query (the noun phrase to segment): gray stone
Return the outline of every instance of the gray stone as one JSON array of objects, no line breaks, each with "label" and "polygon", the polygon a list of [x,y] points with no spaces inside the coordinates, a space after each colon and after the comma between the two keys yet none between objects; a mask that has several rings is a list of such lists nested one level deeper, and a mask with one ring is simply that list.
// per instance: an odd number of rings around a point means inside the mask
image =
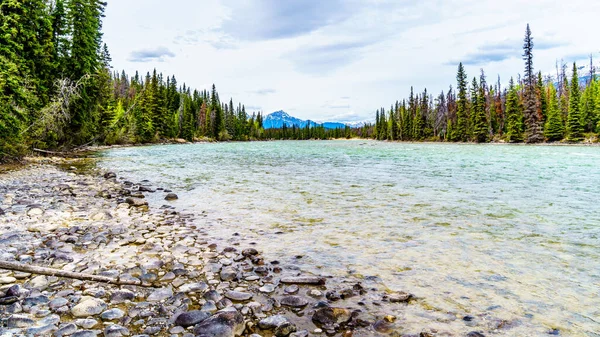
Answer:
[{"label": "gray stone", "polygon": [[129,330],[126,328],[122,326],[118,325],[114,324],[116,325],[111,325],[107,326],[104,330],[104,337],[114,337],[129,336],[130,334]]},{"label": "gray stone", "polygon": [[56,326],[52,324],[47,324],[49,325],[45,325],[38,327],[32,327],[27,329],[26,331],[28,335],[42,336],[46,336],[50,335],[55,331],[59,329]]},{"label": "gray stone", "polygon": [[76,317],[85,317],[89,316],[98,315],[106,309],[106,305],[104,301],[99,299],[94,298],[90,298],[81,302],[72,308],[71,311],[72,315]]},{"label": "gray stone", "polygon": [[132,291],[124,289],[122,290],[118,290],[112,293],[110,297],[110,302],[116,304],[125,303],[123,302],[131,301],[135,299],[135,295]]},{"label": "gray stone", "polygon": [[412,300],[412,295],[408,293],[400,291],[400,292],[395,293],[388,295],[388,297],[389,301],[393,303],[406,302],[410,301],[411,298]]},{"label": "gray stone", "polygon": [[294,294],[298,293],[299,289],[299,286],[294,284],[287,286],[284,290],[284,292],[290,294]]},{"label": "gray stone", "polygon": [[289,321],[285,316],[281,315],[274,315],[276,316],[271,316],[263,319],[259,321],[258,325],[261,329],[268,330],[272,330],[284,323],[289,322]]},{"label": "gray stone", "polygon": [[225,293],[225,297],[226,297],[234,301],[245,301],[249,300],[253,297],[252,294],[243,292],[233,291],[227,291],[229,292]]},{"label": "gray stone", "polygon": [[260,290],[258,291],[265,293],[271,293],[275,291],[275,286],[272,284],[266,284],[258,289]]},{"label": "gray stone", "polygon": [[179,291],[182,292],[186,293],[195,292],[203,292],[207,290],[208,289],[208,285],[206,283],[202,282],[197,282],[199,283],[191,283],[185,284],[179,287]]},{"label": "gray stone", "polygon": [[298,308],[308,305],[308,301],[304,298],[299,296],[289,296],[282,298],[280,301],[281,305]]},{"label": "gray stone", "polygon": [[186,328],[197,324],[211,316],[211,314],[205,311],[193,310],[194,311],[185,312],[178,315],[175,320],[175,324],[182,327]]},{"label": "gray stone", "polygon": [[72,323],[69,323],[63,326],[54,333],[54,336],[59,337],[71,335],[77,331],[78,329],[76,325]]},{"label": "gray stone", "polygon": [[76,324],[76,325],[84,329],[90,329],[98,325],[98,321],[97,321],[93,319],[78,319],[73,322]]},{"label": "gray stone", "polygon": [[351,314],[350,310],[342,308],[327,307],[317,309],[313,315],[312,320],[316,325],[325,327],[334,325],[349,321],[351,318]]},{"label": "gray stone", "polygon": [[308,330],[302,330],[295,332],[291,334],[290,333],[290,337],[308,337],[309,333]]},{"label": "gray stone", "polygon": [[117,308],[113,308],[102,313],[101,318],[104,320],[114,320],[119,319],[125,316],[125,312],[122,310]]},{"label": "gray stone", "polygon": [[220,277],[222,281],[229,281],[234,280],[237,276],[237,271],[232,267],[226,267],[222,269],[220,273]]},{"label": "gray stone", "polygon": [[152,302],[157,302],[165,300],[173,296],[173,291],[169,288],[163,288],[155,290],[152,294],[148,295],[147,301]]},{"label": "gray stone", "polygon": [[177,200],[178,198],[177,194],[173,193],[168,193],[165,197],[164,199],[168,201],[170,201]]},{"label": "gray stone", "polygon": [[35,323],[35,321],[27,316],[23,315],[16,315],[16,314],[9,317],[7,323],[7,327],[10,328],[27,328],[33,326]]},{"label": "gray stone", "polygon": [[48,303],[49,308],[53,310],[64,306],[68,304],[70,302],[66,299],[61,297],[58,297]]},{"label": "gray stone", "polygon": [[147,206],[148,204],[149,203],[145,200],[140,198],[132,197],[127,197],[125,201],[130,205],[136,207]]},{"label": "gray stone", "polygon": [[194,327],[193,332],[197,337],[228,337],[241,336],[245,328],[243,316],[235,309],[227,309],[218,312],[214,315],[202,321]]}]

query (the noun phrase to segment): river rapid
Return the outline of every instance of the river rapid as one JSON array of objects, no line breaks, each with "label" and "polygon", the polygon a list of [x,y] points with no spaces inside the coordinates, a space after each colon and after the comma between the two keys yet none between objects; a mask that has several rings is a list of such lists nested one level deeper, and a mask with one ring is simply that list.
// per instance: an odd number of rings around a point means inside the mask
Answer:
[{"label": "river rapid", "polygon": [[99,166],[109,169],[126,179],[172,190],[180,196],[178,201],[166,202],[163,193],[153,193],[146,197],[155,207],[168,203],[180,210],[196,214],[213,235],[226,241],[236,233],[256,243],[268,259],[292,262],[305,271],[320,275],[364,279],[389,289],[409,291],[419,299],[405,311],[395,313],[403,327],[432,326],[459,334],[481,327],[499,326],[502,335],[537,336],[556,334],[567,336],[600,336],[600,148],[580,146],[539,146],[389,143],[353,140],[349,141],[297,141],[167,145],[110,149],[100,153]]}]

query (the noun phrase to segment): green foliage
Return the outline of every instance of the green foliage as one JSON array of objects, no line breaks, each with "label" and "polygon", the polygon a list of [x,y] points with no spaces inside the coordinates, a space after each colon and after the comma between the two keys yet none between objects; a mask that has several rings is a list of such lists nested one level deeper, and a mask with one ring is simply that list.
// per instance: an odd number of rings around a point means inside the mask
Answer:
[{"label": "green foliage", "polygon": [[519,142],[523,141],[523,114],[516,87],[515,87],[513,79],[511,78],[507,95],[506,102],[507,128],[506,137],[509,142]]},{"label": "green foliage", "polygon": [[583,135],[584,129],[582,123],[582,118],[580,108],[580,90],[578,77],[577,68],[575,63],[573,63],[573,73],[570,90],[569,97],[569,108],[567,124],[567,139],[570,141],[577,142],[583,140]]},{"label": "green foliage", "polygon": [[545,136],[548,141],[559,141],[563,139],[564,135],[564,127],[562,119],[562,115],[559,109],[558,103],[557,92],[553,84],[551,82],[548,86],[547,98],[548,102],[547,113],[547,117],[545,127]]},{"label": "green foliage", "polygon": [[457,126],[453,136],[453,141],[467,141],[468,137],[468,131],[469,127],[468,123],[467,106],[467,75],[461,62],[458,68],[457,76],[458,90],[457,113]]}]

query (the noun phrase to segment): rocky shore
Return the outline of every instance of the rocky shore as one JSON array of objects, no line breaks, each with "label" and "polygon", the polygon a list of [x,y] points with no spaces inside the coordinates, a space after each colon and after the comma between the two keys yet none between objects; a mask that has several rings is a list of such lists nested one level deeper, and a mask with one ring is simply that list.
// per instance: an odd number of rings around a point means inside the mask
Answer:
[{"label": "rocky shore", "polygon": [[[168,205],[168,200],[178,197],[172,192],[140,182],[125,181],[112,172],[87,171],[82,174],[65,159],[38,160],[24,168],[0,175],[0,260],[92,275],[99,275],[139,285],[119,285],[0,269],[0,337],[19,336],[107,336],[194,336],[217,337],[250,336],[302,337],[323,335],[364,336],[380,335],[425,337],[448,335],[433,329],[409,332],[402,330],[393,314],[411,305],[412,295],[404,292],[385,292],[351,280],[332,282],[326,278],[301,273],[297,267],[263,259],[259,247],[238,237],[228,241],[216,240],[193,215],[180,213]],[[164,193],[165,205],[159,208],[150,208],[144,198],[144,193]],[[389,309],[390,314],[373,313],[369,308],[383,306]],[[480,332],[472,331],[468,337],[484,336]]]}]

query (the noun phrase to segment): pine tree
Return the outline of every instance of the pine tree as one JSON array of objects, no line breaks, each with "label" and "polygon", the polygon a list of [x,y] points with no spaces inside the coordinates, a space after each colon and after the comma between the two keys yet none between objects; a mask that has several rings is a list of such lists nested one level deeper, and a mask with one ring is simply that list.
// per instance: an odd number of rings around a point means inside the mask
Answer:
[{"label": "pine tree", "polygon": [[525,141],[528,143],[538,143],[543,141],[542,130],[540,124],[540,119],[538,113],[538,103],[536,91],[537,84],[533,68],[533,40],[529,24],[527,24],[523,48],[524,50],[523,58],[525,62],[524,97],[524,113],[526,130],[525,133]]},{"label": "pine tree", "polygon": [[455,136],[452,140],[457,141],[467,141],[468,137],[468,132],[469,126],[468,126],[467,103],[467,77],[462,63],[460,63],[458,69],[457,77],[458,89],[457,112],[457,122]]},{"label": "pine tree", "polygon": [[473,85],[472,100],[473,102],[472,107],[472,111],[473,139],[477,142],[486,142],[488,137],[488,126],[487,119],[485,111],[485,79],[482,71],[481,80],[479,86],[475,77],[473,80]]},{"label": "pine tree", "polygon": [[577,70],[576,63],[573,63],[573,75],[571,81],[571,85],[569,95],[569,110],[567,124],[567,137],[569,141],[577,142],[583,140],[583,134],[584,130],[583,128],[581,115],[580,108],[580,91],[578,75]]},{"label": "pine tree", "polygon": [[523,115],[521,110],[518,96],[517,89],[514,84],[514,80],[511,78],[509,83],[509,87],[506,102],[507,128],[506,134],[508,142],[519,142],[523,141]]},{"label": "pine tree", "polygon": [[562,115],[559,109],[558,103],[557,92],[553,84],[551,82],[548,86],[547,97],[548,104],[547,113],[547,119],[544,130],[546,139],[549,141],[559,141],[563,139],[564,135],[564,130],[562,118]]}]

